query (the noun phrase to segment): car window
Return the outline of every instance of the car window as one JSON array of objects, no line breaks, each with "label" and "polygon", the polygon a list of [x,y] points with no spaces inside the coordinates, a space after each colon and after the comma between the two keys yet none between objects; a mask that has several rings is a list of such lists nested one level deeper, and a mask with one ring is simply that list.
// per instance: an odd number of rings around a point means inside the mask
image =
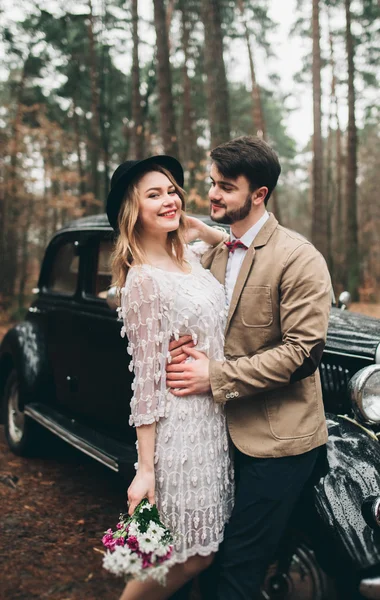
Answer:
[{"label": "car window", "polygon": [[66,295],[74,295],[76,291],[79,271],[79,257],[77,254],[75,244],[74,242],[70,242],[61,245],[56,252],[46,288],[50,291]]},{"label": "car window", "polygon": [[95,293],[96,297],[106,299],[108,289],[111,285],[112,278],[111,267],[111,254],[113,250],[113,242],[110,240],[101,240],[98,247],[97,265],[95,277]]}]

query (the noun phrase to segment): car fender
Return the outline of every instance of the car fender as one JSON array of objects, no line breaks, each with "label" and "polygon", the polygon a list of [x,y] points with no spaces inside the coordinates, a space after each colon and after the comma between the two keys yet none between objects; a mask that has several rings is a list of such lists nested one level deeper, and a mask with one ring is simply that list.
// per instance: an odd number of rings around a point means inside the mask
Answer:
[{"label": "car fender", "polygon": [[349,560],[355,569],[365,569],[380,563],[380,528],[365,516],[367,503],[380,496],[380,446],[378,441],[364,428],[346,417],[326,414],[329,434],[327,445],[326,460],[321,476],[314,486],[314,501],[319,517],[327,527],[338,546],[339,551]]},{"label": "car fender", "polygon": [[43,397],[52,393],[52,380],[47,351],[46,342],[43,333],[38,325],[29,321],[23,321],[12,328],[7,332],[0,346],[0,398],[2,399],[6,381],[10,371],[15,368],[18,374],[20,385],[20,397],[21,407],[25,404],[37,399],[44,401]]}]

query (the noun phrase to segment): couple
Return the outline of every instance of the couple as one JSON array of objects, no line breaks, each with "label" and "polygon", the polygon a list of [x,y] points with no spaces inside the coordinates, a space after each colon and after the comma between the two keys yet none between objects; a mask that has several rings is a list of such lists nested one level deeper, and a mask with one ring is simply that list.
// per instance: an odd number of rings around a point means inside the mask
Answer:
[{"label": "couple", "polygon": [[[118,236],[113,257],[113,275],[121,290],[122,335],[127,335],[134,373],[131,424],[136,426],[138,442],[138,471],[128,490],[130,515],[143,496],[157,503],[162,521],[175,535],[175,565],[171,568],[165,588],[150,580],[128,582],[121,600],[167,599],[210,564],[219,548],[219,569],[212,595],[219,600],[251,600],[258,597],[264,573],[275,552],[295,504],[311,474],[319,452],[327,438],[318,367],[324,347],[330,304],[330,279],[324,259],[304,237],[282,227],[265,208],[281,171],[277,156],[267,143],[255,137],[241,137],[219,146],[211,152],[211,184],[209,194],[212,221],[231,224],[231,236],[184,214],[183,169],[173,157],[161,156],[123,163],[114,173],[107,205],[107,215]],[[196,238],[203,241],[186,246]]]}]

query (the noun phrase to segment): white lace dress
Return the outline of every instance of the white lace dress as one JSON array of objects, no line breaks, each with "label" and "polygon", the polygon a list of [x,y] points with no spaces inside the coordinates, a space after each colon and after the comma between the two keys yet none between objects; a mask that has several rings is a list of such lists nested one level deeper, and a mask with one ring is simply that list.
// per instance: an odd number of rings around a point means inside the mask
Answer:
[{"label": "white lace dress", "polygon": [[197,343],[196,348],[214,359],[223,359],[224,331],[226,315],[224,287],[200,265],[198,252],[187,248],[186,257],[191,266],[191,273],[185,274],[166,271],[149,265],[131,267],[121,294],[120,314],[124,323],[120,334],[128,337],[128,352],[132,357],[130,368],[135,374],[131,404],[130,424],[137,426],[157,422],[155,454],[156,500],[162,520],[175,536],[175,561],[182,562],[195,554],[206,555],[216,551],[223,538],[223,531],[232,509],[234,493],[233,468],[230,454],[226,422],[223,407],[214,403],[211,395],[194,395],[180,398],[172,395],[166,386],[165,366],[169,356],[168,347],[170,339],[189,333]]}]

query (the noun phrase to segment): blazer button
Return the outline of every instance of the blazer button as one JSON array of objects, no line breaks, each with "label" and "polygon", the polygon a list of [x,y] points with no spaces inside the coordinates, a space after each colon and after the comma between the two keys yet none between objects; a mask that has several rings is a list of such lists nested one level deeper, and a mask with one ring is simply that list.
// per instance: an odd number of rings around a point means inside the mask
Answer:
[{"label": "blazer button", "polygon": [[234,397],[238,397],[239,396],[239,392],[237,390],[234,395],[236,396]]},{"label": "blazer button", "polygon": [[231,398],[231,394],[229,393],[227,393],[225,397],[227,398],[225,399],[230,399]]}]

